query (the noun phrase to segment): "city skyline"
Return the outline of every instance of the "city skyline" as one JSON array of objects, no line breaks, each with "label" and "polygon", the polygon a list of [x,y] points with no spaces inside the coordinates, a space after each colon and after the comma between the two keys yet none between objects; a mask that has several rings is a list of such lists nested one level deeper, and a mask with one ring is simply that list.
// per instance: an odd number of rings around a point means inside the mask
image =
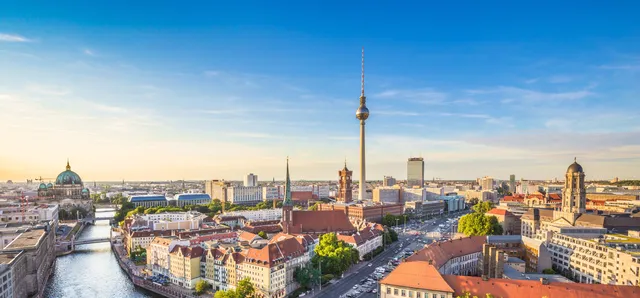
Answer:
[{"label": "city skyline", "polygon": [[[584,167],[588,179],[638,179],[634,171],[640,164],[640,121],[636,115],[640,61],[639,24],[633,21],[633,7],[623,10],[604,5],[522,7],[509,10],[524,12],[504,15],[489,5],[471,4],[464,12],[446,4],[417,5],[412,9],[353,4],[341,4],[340,10],[301,4],[282,6],[258,2],[217,8],[155,7],[149,5],[76,7],[43,3],[36,8],[20,3],[8,5],[0,14],[0,67],[11,70],[0,73],[0,125],[5,145],[0,152],[0,180],[21,180],[54,176],[63,170],[68,157],[74,170],[87,181],[210,179],[240,180],[251,171],[265,180],[284,180],[283,162],[290,155],[293,180],[336,180],[345,160],[358,178],[358,124],[353,115],[359,104],[361,47],[367,50],[367,106],[374,112],[367,121],[367,180],[380,180],[386,175],[406,179],[406,158],[420,156],[425,158],[425,179],[473,179],[487,175],[506,180],[513,172],[518,179],[560,179],[575,155]],[[390,20],[385,19],[390,10],[403,10]],[[369,20],[352,17],[363,12]],[[31,18],[27,24],[23,19],[26,10]]]}]

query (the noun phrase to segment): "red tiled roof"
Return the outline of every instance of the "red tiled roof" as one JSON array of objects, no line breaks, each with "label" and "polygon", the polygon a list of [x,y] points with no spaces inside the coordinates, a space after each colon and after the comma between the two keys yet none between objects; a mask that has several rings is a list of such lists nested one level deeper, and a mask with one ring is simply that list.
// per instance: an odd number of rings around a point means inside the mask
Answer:
[{"label": "red tiled roof", "polygon": [[415,253],[415,254],[406,259],[407,262],[420,261],[432,261],[435,267],[439,268],[452,258],[458,257],[482,251],[482,246],[486,241],[486,236],[471,236],[473,237],[468,237],[451,240],[443,242],[439,242],[433,243]]},{"label": "red tiled roof", "polygon": [[241,231],[238,235],[238,240],[242,241],[246,241],[251,242],[255,239],[257,238],[261,238],[261,237],[255,234],[245,231]]},{"label": "red tiled roof", "polygon": [[552,200],[561,200],[561,196],[559,194],[555,193],[551,193],[550,195],[549,193],[549,198]]},{"label": "red tiled roof", "polygon": [[340,210],[318,211],[297,211],[293,210],[292,226],[289,232],[294,234],[313,233],[340,232],[355,232],[355,229],[344,212]]},{"label": "red tiled roof", "polygon": [[489,214],[498,215],[507,216],[512,216],[514,215],[510,212],[504,209],[493,208],[485,214]]},{"label": "red tiled roof", "polygon": [[147,237],[166,236],[170,236],[172,235],[172,231],[168,230],[166,231],[138,231],[131,233],[131,236],[129,236],[133,238],[140,237]]},{"label": "red tiled roof", "polygon": [[417,261],[415,262],[403,262],[386,277],[380,281],[380,284],[395,286],[406,287],[416,289],[420,289],[453,293],[454,291],[447,283],[443,277],[434,266],[424,261]]},{"label": "red tiled roof", "polygon": [[246,257],[246,261],[257,264],[258,265],[271,266],[281,261],[285,261],[287,257],[298,257],[306,252],[305,246],[298,241],[295,236],[284,234],[281,233],[273,237],[267,246],[260,249],[251,248],[247,250]]},{"label": "red tiled roof", "polygon": [[516,196],[506,196],[502,198],[502,201],[509,202],[522,202],[524,201],[524,197],[519,195],[514,195]]},{"label": "red tiled roof", "polygon": [[443,277],[446,282],[455,292],[454,296],[459,295],[464,295],[467,291],[473,296],[483,297],[487,294],[491,294],[492,297],[501,298],[513,297],[522,298],[538,298],[543,297],[554,298],[558,297],[565,298],[596,298],[627,297],[640,297],[640,289],[636,286],[624,286],[592,284],[549,282],[546,286],[539,281],[529,280],[495,279],[491,279],[484,281],[479,277],[448,275],[444,275]]},{"label": "red tiled roof", "polygon": [[306,201],[313,200],[313,192],[311,191],[291,191],[291,196],[293,200],[300,201]]},{"label": "red tiled roof", "polygon": [[176,254],[179,252],[185,257],[193,258],[202,256],[204,254],[204,250],[202,247],[198,246],[189,247],[178,245],[176,245],[171,252],[171,254]]},{"label": "red tiled roof", "polygon": [[364,243],[365,243],[370,240],[373,239],[381,234],[381,232],[377,230],[372,230],[368,228],[365,228],[358,233],[351,235],[346,235],[338,234],[337,236],[338,240],[342,240],[350,244],[356,244],[354,245],[359,246]]}]

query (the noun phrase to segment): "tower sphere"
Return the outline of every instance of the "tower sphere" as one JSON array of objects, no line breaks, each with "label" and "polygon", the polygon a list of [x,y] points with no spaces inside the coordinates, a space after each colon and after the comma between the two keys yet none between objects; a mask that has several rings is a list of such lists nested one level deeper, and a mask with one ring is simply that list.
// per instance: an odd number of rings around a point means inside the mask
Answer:
[{"label": "tower sphere", "polygon": [[356,118],[359,120],[365,120],[367,119],[369,115],[369,111],[366,105],[362,105],[357,109],[356,114]]},{"label": "tower sphere", "polygon": [[569,166],[567,170],[567,173],[583,173],[583,169],[581,165],[576,162],[578,161],[574,161],[574,163]]}]

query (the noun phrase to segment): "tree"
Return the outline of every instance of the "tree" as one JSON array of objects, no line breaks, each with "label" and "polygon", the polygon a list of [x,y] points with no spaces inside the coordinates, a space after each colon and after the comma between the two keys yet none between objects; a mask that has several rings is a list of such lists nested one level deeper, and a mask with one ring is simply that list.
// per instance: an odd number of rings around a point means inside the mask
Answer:
[{"label": "tree", "polygon": [[319,207],[319,204],[321,203],[317,202],[316,203],[308,208],[308,210],[313,211],[317,211]]},{"label": "tree", "polygon": [[255,294],[255,289],[252,283],[251,282],[250,278],[246,277],[239,282],[236,291],[238,297],[251,297]]},{"label": "tree", "polygon": [[295,269],[294,275],[295,280],[299,283],[301,287],[310,288],[317,284],[320,280],[320,270],[315,269],[311,266],[303,266]]},{"label": "tree", "polygon": [[204,280],[199,280],[195,285],[195,293],[199,295],[205,292],[209,287],[210,286],[209,283]]},{"label": "tree", "polygon": [[258,236],[262,237],[263,239],[267,239],[267,235],[264,231],[260,231],[258,234]]},{"label": "tree", "polygon": [[500,235],[503,233],[503,229],[495,216],[487,216],[484,214],[492,208],[492,204],[489,202],[481,202],[472,207],[474,212],[461,217],[458,223],[458,232],[470,236]]},{"label": "tree", "polygon": [[398,235],[396,231],[392,229],[387,229],[388,232],[390,237],[391,242],[394,242],[398,240]]},{"label": "tree", "polygon": [[471,198],[468,203],[470,206],[474,206],[474,205],[478,204],[479,200],[478,198]]},{"label": "tree", "polygon": [[337,239],[336,233],[329,233],[321,235],[319,243],[313,251],[316,253],[312,260],[313,266],[317,268],[321,265],[322,273],[330,273],[335,275],[339,275],[351,266],[359,261],[359,252],[343,241]]},{"label": "tree", "polygon": [[216,298],[239,298],[252,297],[255,293],[255,289],[251,281],[248,277],[241,280],[235,290],[232,289],[224,291],[221,290],[216,292],[214,296]]},{"label": "tree", "polygon": [[541,272],[544,274],[557,274],[556,271],[551,268],[546,268],[548,269],[545,269]]}]

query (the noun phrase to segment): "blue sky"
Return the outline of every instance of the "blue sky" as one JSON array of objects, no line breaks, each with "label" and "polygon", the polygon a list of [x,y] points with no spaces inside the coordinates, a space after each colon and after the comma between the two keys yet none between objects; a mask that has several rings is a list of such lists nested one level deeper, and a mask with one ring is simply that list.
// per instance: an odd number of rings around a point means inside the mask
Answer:
[{"label": "blue sky", "polygon": [[85,180],[154,179],[240,179],[244,173],[254,172],[262,179],[283,179],[285,157],[290,156],[294,179],[335,179],[345,157],[351,169],[358,169],[358,123],[354,116],[360,90],[360,50],[365,46],[367,104],[372,114],[367,123],[368,179],[381,179],[384,174],[406,179],[406,159],[410,156],[424,156],[427,178],[468,179],[488,175],[505,179],[510,174],[529,179],[559,178],[576,155],[590,178],[636,178],[640,159],[640,121],[638,117],[640,86],[640,23],[635,15],[640,5],[630,1],[607,5],[582,1],[513,3],[509,1],[438,3],[416,2],[382,5],[360,2],[246,1],[240,4],[213,4],[207,1],[166,5],[141,1],[131,5],[123,1],[106,4],[25,3],[3,4],[0,10],[0,130],[9,144],[0,151],[0,179],[20,179],[55,175],[70,157],[73,167]]}]

